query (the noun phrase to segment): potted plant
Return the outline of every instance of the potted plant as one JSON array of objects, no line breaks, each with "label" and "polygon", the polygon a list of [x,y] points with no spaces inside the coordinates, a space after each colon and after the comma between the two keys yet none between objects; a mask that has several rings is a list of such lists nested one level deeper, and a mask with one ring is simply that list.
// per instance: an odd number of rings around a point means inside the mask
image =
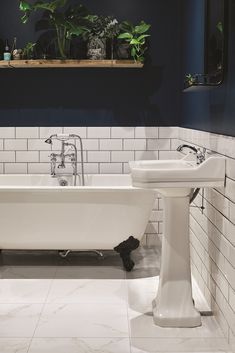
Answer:
[{"label": "potted plant", "polygon": [[36,45],[36,43],[28,42],[25,46],[22,51],[22,55],[23,59],[33,59],[34,57],[34,49]]},{"label": "potted plant", "polygon": [[36,11],[41,10],[43,11],[42,18],[37,22],[36,29],[39,30],[46,30],[52,33],[48,36],[52,40],[56,42],[56,46],[58,50],[58,55],[61,59],[65,59],[69,57],[70,45],[71,40],[73,36],[77,37],[83,34],[87,30],[86,23],[86,17],[88,13],[84,6],[80,5],[74,6],[66,6],[69,0],[55,0],[51,2],[37,1],[33,4],[32,4],[27,1],[20,1],[20,10],[24,12],[24,14],[21,18],[22,23],[26,24],[32,12]]},{"label": "potted plant", "polygon": [[190,74],[186,74],[185,77],[185,85],[184,83],[185,88],[188,88],[194,85],[195,84],[197,80],[195,76],[189,73]]},{"label": "potted plant", "polygon": [[109,40],[110,40],[111,48],[111,60],[115,59],[114,58],[114,41],[117,37],[120,32],[120,27],[118,22],[116,18],[114,18],[110,17],[110,21],[107,26],[106,29],[106,35]]},{"label": "potted plant", "polygon": [[137,62],[144,62],[145,54],[147,47],[146,38],[150,36],[150,34],[148,34],[149,28],[150,30],[151,25],[146,23],[142,21],[137,25],[133,25],[133,24],[127,21],[123,21],[120,26],[121,32],[118,36],[118,39],[127,43],[129,48],[131,57]]},{"label": "potted plant", "polygon": [[[117,28],[118,21],[111,16],[102,16],[92,15],[88,16],[89,20],[89,31],[86,32],[84,37],[88,40],[88,48],[87,55],[89,59],[96,60],[102,60],[106,58],[106,40],[109,38],[112,42],[117,33]],[[111,50],[113,57],[113,46]]]}]

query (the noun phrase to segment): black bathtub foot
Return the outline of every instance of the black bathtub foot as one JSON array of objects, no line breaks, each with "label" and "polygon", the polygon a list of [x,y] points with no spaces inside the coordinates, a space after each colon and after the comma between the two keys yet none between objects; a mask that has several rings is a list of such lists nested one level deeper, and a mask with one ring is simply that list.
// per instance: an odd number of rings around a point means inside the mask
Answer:
[{"label": "black bathtub foot", "polygon": [[132,270],[135,264],[133,260],[131,258],[131,252],[136,249],[138,248],[140,243],[138,239],[137,239],[132,236],[131,236],[125,241],[124,241],[114,248],[115,251],[120,254],[121,260],[122,258],[123,265],[126,271],[129,272]]}]

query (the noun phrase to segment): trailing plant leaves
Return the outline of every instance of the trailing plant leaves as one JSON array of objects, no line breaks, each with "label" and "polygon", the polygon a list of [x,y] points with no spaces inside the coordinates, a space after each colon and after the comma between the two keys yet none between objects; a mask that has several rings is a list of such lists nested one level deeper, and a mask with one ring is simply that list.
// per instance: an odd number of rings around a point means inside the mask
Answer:
[{"label": "trailing plant leaves", "polygon": [[56,4],[54,2],[50,3],[44,3],[40,1],[41,2],[36,2],[33,7],[34,10],[42,9],[43,10],[47,10],[51,12],[54,12],[56,8]]},{"label": "trailing plant leaves", "polygon": [[140,25],[136,26],[135,27],[135,32],[139,34],[142,34],[148,31],[149,30],[151,26],[142,21]]},{"label": "trailing plant leaves", "polygon": [[30,15],[29,11],[27,11],[21,18],[21,22],[24,24],[26,24],[28,20]]},{"label": "trailing plant leaves", "polygon": [[134,38],[130,41],[130,45],[139,45],[140,43],[138,39],[134,39]]},{"label": "trailing plant leaves", "polygon": [[31,11],[32,9],[32,5],[25,1],[20,1],[19,7],[21,11],[28,12],[26,11]]},{"label": "trailing plant leaves", "polygon": [[121,30],[124,32],[133,32],[134,28],[134,26],[128,21],[123,21],[120,26]]},{"label": "trailing plant leaves", "polygon": [[144,39],[148,37],[150,37],[150,35],[146,34],[139,36],[138,39],[140,42],[143,38]]},{"label": "trailing plant leaves", "polygon": [[125,39],[132,40],[133,36],[132,34],[125,32],[127,33],[121,33],[118,37],[118,39]]},{"label": "trailing plant leaves", "polygon": [[33,8],[34,10],[41,9],[47,10],[54,13],[57,8],[60,8],[65,6],[67,2],[67,0],[56,0],[49,3],[46,3],[42,1],[37,1],[33,6]]},{"label": "trailing plant leaves", "polygon": [[74,25],[69,22],[68,21],[66,28],[67,26],[67,37],[69,38],[73,35],[77,36],[78,37],[83,34],[86,30],[86,28],[82,26],[78,26]]},{"label": "trailing plant leaves", "polygon": [[137,48],[133,47],[131,49],[131,55],[134,59],[136,55],[136,49]]}]

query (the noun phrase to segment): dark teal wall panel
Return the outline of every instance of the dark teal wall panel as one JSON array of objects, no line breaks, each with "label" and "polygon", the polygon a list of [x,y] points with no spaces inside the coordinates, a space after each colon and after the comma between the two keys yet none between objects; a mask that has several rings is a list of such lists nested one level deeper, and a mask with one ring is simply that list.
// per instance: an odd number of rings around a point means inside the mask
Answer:
[{"label": "dark teal wall panel", "polygon": [[[82,2],[95,12],[115,15],[121,20],[126,18],[134,22],[142,19],[152,24],[151,35],[151,47],[149,51],[149,58],[143,70],[76,69],[42,70],[0,70],[1,93],[0,104],[0,125],[4,126],[11,125],[69,125],[73,126],[90,125],[104,126],[119,125],[131,126],[136,125],[178,125],[180,109],[180,83],[181,79],[180,60],[181,0],[108,0],[91,1],[85,0]],[[15,34],[18,38],[18,43],[21,47],[28,40],[33,40],[35,36],[32,21],[25,27],[19,22],[18,0],[2,0],[0,16],[0,38],[12,38]]]},{"label": "dark teal wall panel", "polygon": [[[235,0],[226,0],[228,3],[228,42],[227,65],[227,71],[224,82],[221,86],[210,90],[182,93],[182,103],[181,126],[191,128],[227,135],[235,136],[235,46]],[[184,6],[182,39],[182,57],[184,57],[182,69],[182,82],[184,74],[190,72],[194,73],[199,71],[203,63],[203,50],[204,44],[201,36],[204,30],[204,20],[200,13],[194,10],[205,1],[199,0],[184,0]]]}]

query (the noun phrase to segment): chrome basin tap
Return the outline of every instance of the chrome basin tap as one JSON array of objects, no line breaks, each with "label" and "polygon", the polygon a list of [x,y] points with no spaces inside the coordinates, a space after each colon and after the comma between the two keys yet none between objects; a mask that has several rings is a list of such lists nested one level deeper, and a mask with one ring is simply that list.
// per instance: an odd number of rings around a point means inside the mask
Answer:
[{"label": "chrome basin tap", "polygon": [[185,144],[183,144],[177,147],[177,151],[181,152],[186,148],[192,150],[196,156],[197,164],[200,164],[205,161],[206,157],[206,148],[203,148],[203,150],[199,149],[201,148],[197,148],[194,146],[189,145]]},{"label": "chrome basin tap", "polygon": [[[51,174],[54,178],[56,175],[56,169],[57,161],[59,160],[58,168],[66,169],[66,159],[69,159],[73,169],[74,182],[74,186],[76,186],[78,172],[77,167],[78,158],[77,157],[77,148],[75,144],[75,143],[66,142],[72,139],[74,139],[72,140],[78,139],[80,143],[81,161],[81,173],[82,185],[84,186],[85,185],[84,176],[84,167],[83,150],[83,146],[81,137],[77,135],[73,134],[68,134],[70,135],[64,134],[54,134],[49,137],[49,138],[45,140],[46,143],[51,144],[53,143],[53,139],[55,139],[61,141],[61,152],[59,153],[51,153],[50,157],[51,165]],[[73,153],[69,153],[72,148]],[[65,148],[67,146],[69,147],[66,151]]]}]

